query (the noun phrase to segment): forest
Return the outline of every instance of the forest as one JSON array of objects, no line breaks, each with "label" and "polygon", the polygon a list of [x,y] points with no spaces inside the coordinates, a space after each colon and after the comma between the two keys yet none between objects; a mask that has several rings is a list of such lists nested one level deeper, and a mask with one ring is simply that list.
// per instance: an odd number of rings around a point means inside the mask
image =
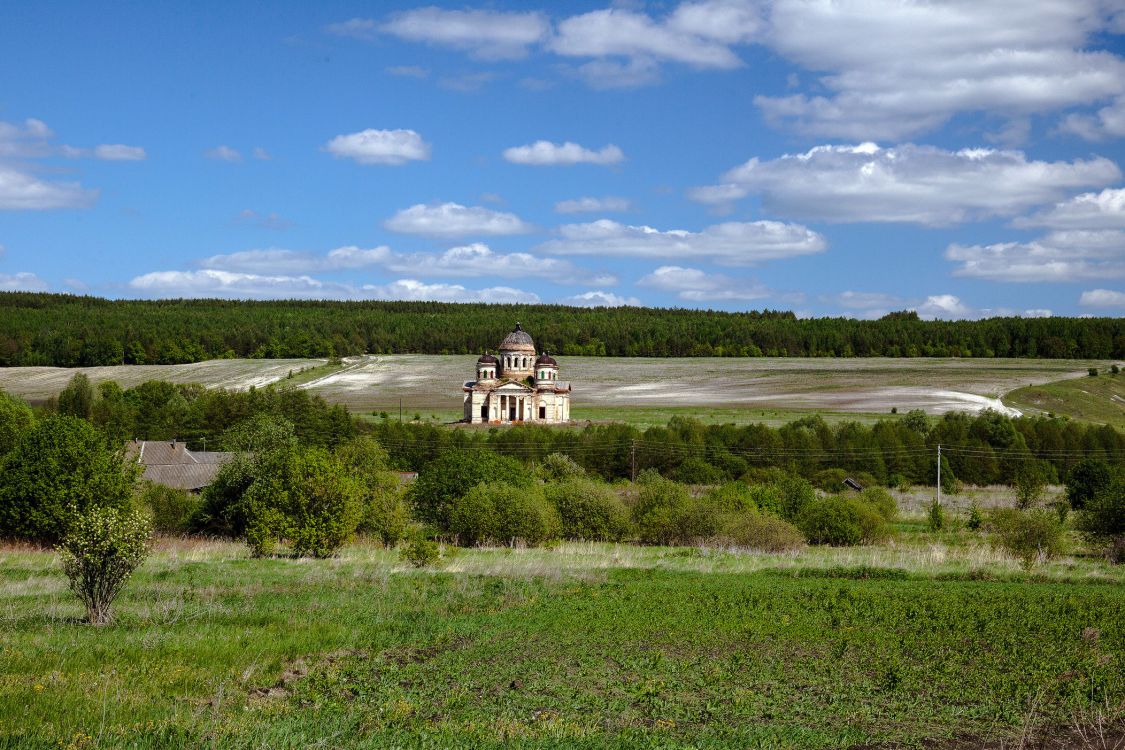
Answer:
[{"label": "forest", "polygon": [[298,358],[400,353],[473,354],[495,346],[517,320],[532,334],[539,348],[565,355],[670,357],[701,356],[918,357],[1001,357],[1105,359],[1125,357],[1125,318],[996,318],[974,321],[923,321],[913,312],[896,312],[874,321],[839,318],[799,319],[791,312],[765,310],[744,312],[639,307],[583,308],[554,305],[506,305],[421,302],[345,301],[111,300],[87,296],[0,292],[0,366],[88,366],[134,364],[181,364],[217,358]]}]

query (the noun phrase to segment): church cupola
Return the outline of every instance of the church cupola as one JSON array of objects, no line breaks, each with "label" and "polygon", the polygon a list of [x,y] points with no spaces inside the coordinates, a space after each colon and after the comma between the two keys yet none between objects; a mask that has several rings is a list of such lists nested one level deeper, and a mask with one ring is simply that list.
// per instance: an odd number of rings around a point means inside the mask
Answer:
[{"label": "church cupola", "polygon": [[546,351],[535,360],[535,376],[538,381],[550,381],[557,380],[558,370],[558,362]]},{"label": "church cupola", "polygon": [[499,376],[514,380],[521,380],[534,375],[536,354],[534,343],[530,335],[523,330],[521,325],[517,322],[513,331],[506,336],[499,346]]},{"label": "church cupola", "polygon": [[477,362],[477,380],[491,380],[496,379],[499,362],[497,358],[486,351],[480,357]]}]

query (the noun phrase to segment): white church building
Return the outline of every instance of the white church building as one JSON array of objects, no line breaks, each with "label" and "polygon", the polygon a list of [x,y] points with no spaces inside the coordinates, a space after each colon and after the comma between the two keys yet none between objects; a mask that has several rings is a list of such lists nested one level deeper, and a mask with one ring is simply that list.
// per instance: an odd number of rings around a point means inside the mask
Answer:
[{"label": "white church building", "polygon": [[477,380],[464,382],[464,422],[502,424],[521,422],[562,423],[569,422],[571,384],[558,380],[558,362],[546,352],[537,356],[534,343],[530,335],[517,323],[514,330],[500,343],[497,356],[485,352],[477,361]]}]

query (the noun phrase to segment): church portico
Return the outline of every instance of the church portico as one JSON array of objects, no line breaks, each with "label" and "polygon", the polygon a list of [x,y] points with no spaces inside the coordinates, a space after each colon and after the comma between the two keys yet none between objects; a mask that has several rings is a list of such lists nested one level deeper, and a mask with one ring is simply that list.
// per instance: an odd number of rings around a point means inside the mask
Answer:
[{"label": "church portico", "polygon": [[498,355],[484,354],[477,360],[477,380],[464,382],[464,422],[503,424],[530,422],[557,423],[570,421],[569,407],[570,383],[558,381],[558,362],[547,353],[537,355],[533,341],[517,322],[515,329],[500,343]]}]

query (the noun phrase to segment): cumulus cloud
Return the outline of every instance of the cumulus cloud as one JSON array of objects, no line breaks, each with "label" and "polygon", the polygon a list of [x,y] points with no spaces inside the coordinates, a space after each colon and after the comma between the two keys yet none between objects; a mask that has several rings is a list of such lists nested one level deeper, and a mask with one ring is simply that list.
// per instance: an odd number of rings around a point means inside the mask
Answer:
[{"label": "cumulus cloud", "polygon": [[783,57],[821,75],[817,83],[827,94],[755,97],[766,118],[778,125],[828,137],[897,139],[940,126],[956,113],[983,111],[1016,117],[1095,103],[1125,92],[1125,61],[1108,51],[1086,49],[1091,41],[1108,23],[1101,0],[1078,0],[1021,4],[1017,14],[1006,0],[981,0],[935,3],[903,3],[890,0],[846,0],[830,3],[811,3],[800,0],[777,0],[771,6],[767,44]]},{"label": "cumulus cloud", "polygon": [[199,266],[209,269],[258,274],[298,274],[363,268],[383,264],[393,257],[390,249],[384,245],[367,249],[354,246],[347,246],[334,249],[325,255],[277,248],[247,250],[228,254],[213,255],[200,261]]},{"label": "cumulus cloud", "polygon": [[1013,226],[1024,228],[1041,226],[1056,229],[1125,229],[1125,188],[1107,188],[1099,193],[1087,192],[1055,204],[1054,206],[1027,217],[1016,218],[1013,222]]},{"label": "cumulus cloud", "polygon": [[1113,307],[1125,307],[1125,292],[1100,288],[1083,292],[1080,297],[1079,304],[1083,306],[1108,308]]},{"label": "cumulus cloud", "polygon": [[263,161],[267,161],[272,160],[272,156],[265,148],[258,146],[253,149],[252,154],[253,158]]},{"label": "cumulus cloud", "polygon": [[688,195],[696,201],[720,205],[752,193],[760,195],[764,207],[776,213],[835,222],[910,222],[933,226],[949,225],[992,216],[1007,216],[1043,203],[1059,200],[1069,190],[1119,181],[1122,172],[1112,161],[1099,157],[1083,160],[1050,162],[1029,160],[1022,151],[982,148],[948,151],[935,147],[909,144],[888,148],[867,142],[859,145],[821,145],[801,154],[790,154],[763,162],[756,157],[722,175],[721,184],[691,190]]},{"label": "cumulus cloud", "polygon": [[482,10],[448,10],[431,6],[392,14],[385,23],[379,24],[362,19],[353,19],[347,23],[354,37],[366,33],[374,26],[377,30],[409,41],[420,42],[465,51],[472,57],[483,60],[519,59],[527,55],[529,47],[545,38],[550,27],[546,16],[538,12],[506,12]]},{"label": "cumulus cloud", "polygon": [[514,214],[496,211],[480,206],[468,207],[452,202],[434,205],[418,204],[399,211],[384,223],[385,228],[395,232],[442,237],[455,237],[471,235],[511,235],[531,232],[535,228]]},{"label": "cumulus cloud", "polygon": [[559,300],[559,304],[582,307],[606,307],[641,306],[640,300],[635,297],[626,297],[610,292],[602,290],[594,290],[563,298]]},{"label": "cumulus cloud", "polygon": [[362,290],[364,296],[378,299],[459,302],[514,303],[535,304],[540,302],[540,298],[534,293],[506,286],[498,286],[474,290],[455,284],[428,284],[412,279],[401,279],[385,285],[363,285]]},{"label": "cumulus cloud", "polygon": [[1125,230],[1067,230],[1053,232],[1030,242],[1013,242],[984,245],[950,245],[945,252],[946,259],[961,263],[953,275],[1009,282],[1062,282],[1125,277]]},{"label": "cumulus cloud", "polygon": [[0,273],[0,291],[46,291],[49,287],[43,280],[33,273],[23,272],[12,274]]},{"label": "cumulus cloud", "polygon": [[730,222],[709,226],[699,232],[680,230],[663,231],[647,226],[631,226],[605,219],[590,223],[564,225],[559,228],[560,238],[543,243],[538,249],[551,254],[681,259],[690,258],[708,258],[719,264],[735,266],[752,264],[756,262],[821,252],[826,246],[823,236],[803,226],[770,221],[759,221],[746,223]]},{"label": "cumulus cloud", "polygon": [[0,121],[0,158],[38,158],[51,155],[54,150],[49,140],[54,134],[43,121],[33,118],[27,118],[22,125]]},{"label": "cumulus cloud", "polygon": [[416,131],[407,129],[384,130],[367,129],[356,133],[339,135],[330,140],[323,148],[338,158],[350,158],[361,164],[370,165],[400,165],[412,160],[429,160],[431,148]]},{"label": "cumulus cloud", "polygon": [[319,280],[306,275],[296,276],[274,274],[270,275],[235,272],[213,269],[188,271],[158,271],[135,277],[129,283],[130,288],[141,295],[191,297],[246,298],[295,298],[318,299],[346,298],[354,295],[354,289],[344,284]]},{"label": "cumulus cloud", "polygon": [[612,212],[626,212],[632,210],[632,204],[627,198],[607,196],[602,198],[592,197],[584,197],[557,202],[554,207],[555,212],[567,214],[577,213]]},{"label": "cumulus cloud", "polygon": [[94,157],[101,160],[114,161],[137,161],[144,160],[148,157],[143,147],[131,146],[120,144],[103,144],[95,147],[93,151]]},{"label": "cumulus cloud", "polygon": [[997,308],[975,308],[964,302],[957,296],[950,294],[929,295],[922,303],[911,308],[915,310],[921,318],[929,320],[936,319],[946,320],[967,319],[978,319],[996,317],[1027,317],[1032,318],[1049,317],[1053,314],[1050,309],[1035,308],[1021,311],[1003,307]]},{"label": "cumulus cloud", "polygon": [[740,280],[721,274],[711,274],[698,269],[670,265],[661,267],[638,280],[638,285],[676,294],[680,299],[688,301],[745,301],[763,299],[774,296],[773,292],[759,283]]},{"label": "cumulus cloud", "polygon": [[88,207],[96,201],[99,191],[85,188],[74,182],[53,182],[40,179],[32,174],[0,163],[0,210],[40,210]]},{"label": "cumulus cloud", "polygon": [[1120,96],[1110,105],[1100,109],[1094,114],[1073,113],[1065,117],[1059,125],[1060,131],[1075,134],[1090,141],[1100,141],[1125,135],[1125,96]]},{"label": "cumulus cloud", "polygon": [[503,153],[503,157],[510,162],[520,164],[538,166],[572,165],[583,163],[599,165],[611,165],[619,163],[625,158],[620,148],[612,144],[595,151],[571,142],[557,144],[543,140],[527,145],[508,148]]},{"label": "cumulus cloud", "polygon": [[204,154],[206,158],[219,161],[234,162],[238,162],[242,160],[242,156],[240,152],[235,149],[225,145],[220,145],[214,148],[206,150]]}]

